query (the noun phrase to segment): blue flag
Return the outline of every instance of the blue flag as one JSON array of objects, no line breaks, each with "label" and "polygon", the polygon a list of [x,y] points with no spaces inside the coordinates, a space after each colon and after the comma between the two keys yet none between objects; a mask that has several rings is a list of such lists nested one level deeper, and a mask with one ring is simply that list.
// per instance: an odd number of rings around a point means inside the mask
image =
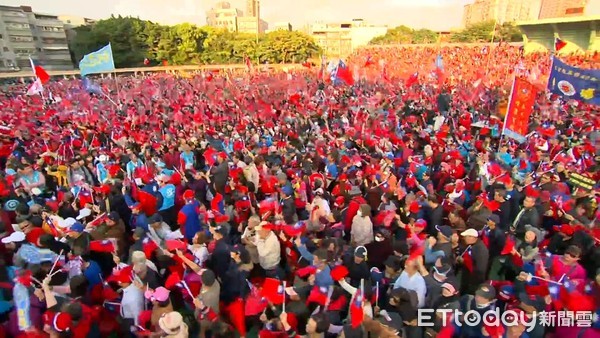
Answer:
[{"label": "blue flag", "polygon": [[587,104],[600,105],[600,70],[596,69],[583,69],[570,66],[560,61],[557,57],[553,57],[552,65],[548,83],[548,90],[553,93],[568,99],[577,100]]},{"label": "blue flag", "polygon": [[102,94],[102,90],[99,85],[98,85],[94,83],[89,79],[87,77],[83,77],[82,82],[83,85],[85,90],[89,93],[92,93],[100,95]]},{"label": "blue flag", "polygon": [[112,51],[110,43],[108,45],[98,50],[89,54],[85,55],[79,64],[80,71],[82,76],[89,74],[99,73],[106,72],[114,71],[115,68]]}]

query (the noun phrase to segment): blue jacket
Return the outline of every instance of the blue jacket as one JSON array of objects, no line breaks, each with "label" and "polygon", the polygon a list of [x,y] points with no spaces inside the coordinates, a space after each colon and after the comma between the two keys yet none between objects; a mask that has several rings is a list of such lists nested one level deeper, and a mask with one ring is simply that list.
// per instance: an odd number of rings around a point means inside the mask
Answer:
[{"label": "blue jacket", "polygon": [[[330,274],[331,270],[329,266],[326,266],[324,269],[316,273],[315,278],[315,285],[319,287],[323,287],[327,288],[332,285],[334,282]],[[298,246],[298,251],[300,252],[301,256],[312,264],[314,256],[308,251],[304,245]]]},{"label": "blue jacket", "polygon": [[162,196],[162,204],[159,209],[159,211],[167,210],[175,205],[176,189],[174,185],[172,184],[167,184],[159,189],[159,191]]},{"label": "blue jacket", "polygon": [[189,203],[182,207],[183,208],[179,211],[178,220],[178,224],[183,227],[184,231],[183,235],[190,243],[193,238],[195,234],[201,230],[201,223],[199,219],[199,212],[200,204],[198,201],[194,201],[191,203]]}]

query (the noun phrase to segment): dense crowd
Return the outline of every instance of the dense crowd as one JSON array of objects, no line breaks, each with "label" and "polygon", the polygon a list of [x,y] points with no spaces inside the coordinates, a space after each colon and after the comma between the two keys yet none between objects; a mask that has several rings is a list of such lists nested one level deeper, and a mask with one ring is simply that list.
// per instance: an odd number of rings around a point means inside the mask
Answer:
[{"label": "dense crowd", "polygon": [[[43,95],[26,96],[26,83],[5,84],[0,93],[0,194],[2,202],[0,237],[0,337],[391,337],[600,337],[600,236],[598,199],[599,109],[545,93],[550,54],[525,55],[519,46],[504,45],[362,49],[347,60],[356,81],[352,86],[330,84],[329,76],[314,68],[276,72],[258,67],[249,73],[205,72],[187,76],[160,73],[94,80],[98,87],[91,93],[76,79],[56,79],[47,84]],[[501,136],[503,107],[514,76],[523,76],[540,87],[525,144]],[[493,310],[520,315],[511,324],[479,322],[466,326],[467,317],[453,310],[488,314]],[[589,54],[560,57],[568,64],[599,69],[600,57]],[[434,311],[428,322],[421,313],[427,309]]]}]

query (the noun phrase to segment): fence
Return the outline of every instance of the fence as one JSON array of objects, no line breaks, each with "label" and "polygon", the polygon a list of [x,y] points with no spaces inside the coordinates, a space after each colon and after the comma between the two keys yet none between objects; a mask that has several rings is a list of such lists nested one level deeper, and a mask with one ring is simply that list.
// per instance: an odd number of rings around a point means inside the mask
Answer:
[{"label": "fence", "polygon": [[[143,67],[131,68],[123,68],[117,69],[113,72],[105,72],[104,74],[114,73],[128,75],[133,74],[153,72],[180,72],[213,71],[244,71],[247,67],[242,64],[231,64],[229,65],[198,65],[176,66]],[[263,69],[283,71],[300,68],[303,66],[299,64],[271,64],[267,65],[254,66],[259,69]],[[0,79],[19,78],[25,78],[32,77],[33,75],[32,71],[21,71],[17,72],[0,73]],[[48,71],[49,76],[79,76],[80,74],[79,70],[72,70],[68,71]]]}]

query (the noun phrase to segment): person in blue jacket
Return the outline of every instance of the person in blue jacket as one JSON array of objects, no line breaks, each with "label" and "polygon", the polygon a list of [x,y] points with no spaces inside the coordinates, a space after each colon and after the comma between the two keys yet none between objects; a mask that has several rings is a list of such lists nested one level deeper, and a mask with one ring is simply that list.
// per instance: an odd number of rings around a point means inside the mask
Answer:
[{"label": "person in blue jacket", "polygon": [[168,224],[171,228],[171,230],[176,230],[178,226],[177,225],[177,211],[175,206],[176,190],[175,186],[170,182],[170,178],[165,175],[161,175],[156,179],[159,189],[158,188],[157,200],[158,212],[162,217],[164,222]]},{"label": "person in blue jacket", "polygon": [[327,259],[328,257],[327,250],[323,249],[317,249],[314,254],[309,252],[305,245],[299,237],[295,243],[298,250],[302,257],[318,269],[315,275],[315,285],[319,287],[323,287],[327,288],[333,284],[333,280],[331,276],[331,270],[328,264]]},{"label": "person in blue jacket", "polygon": [[201,231],[202,226],[199,217],[200,204],[195,198],[193,190],[186,190],[183,195],[183,197],[185,204],[178,214],[177,221],[182,233],[189,243],[193,243],[193,239],[197,232]]}]

